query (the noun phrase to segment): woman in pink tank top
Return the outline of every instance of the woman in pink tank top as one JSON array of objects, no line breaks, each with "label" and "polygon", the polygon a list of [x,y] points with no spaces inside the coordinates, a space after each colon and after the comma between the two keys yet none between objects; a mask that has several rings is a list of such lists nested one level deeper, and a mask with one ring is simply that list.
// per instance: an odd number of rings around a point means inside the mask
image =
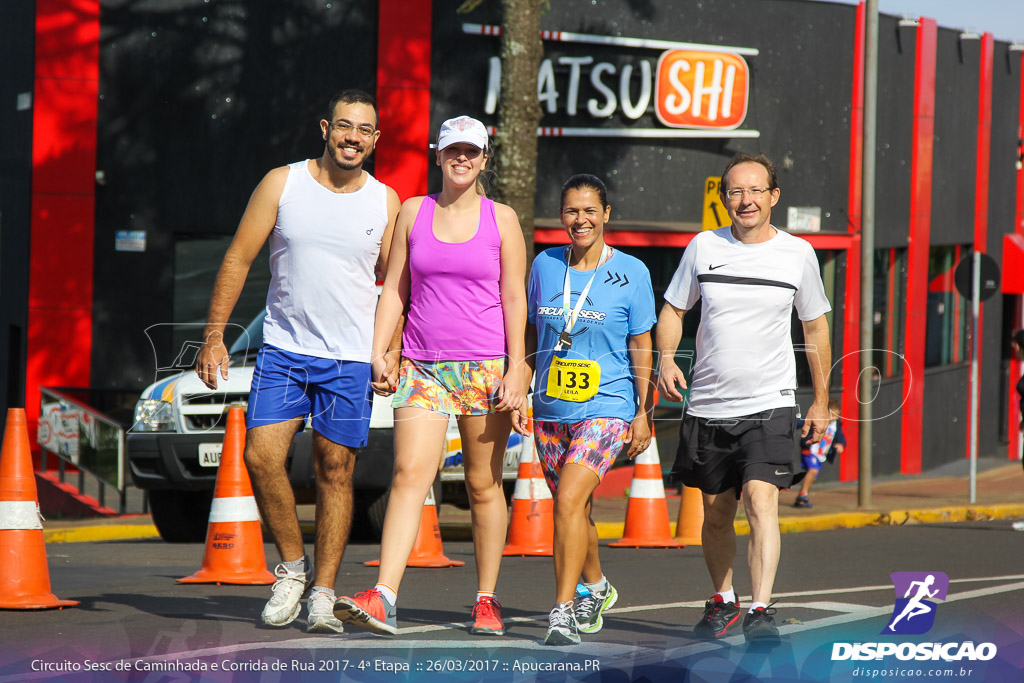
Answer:
[{"label": "woman in pink tank top", "polygon": [[[442,171],[443,190],[437,195],[408,199],[399,214],[386,277],[377,310],[372,355],[373,389],[383,395],[394,393],[395,423],[395,470],[384,524],[378,582],[373,589],[338,600],[334,613],[344,621],[380,634],[395,634],[397,592],[419,528],[423,506],[438,469],[450,414],[456,416],[462,440],[465,477],[471,508],[478,586],[471,633],[500,636],[505,631],[495,590],[507,526],[507,507],[502,485],[502,464],[511,427],[511,414],[525,404],[526,249],[518,217],[510,207],[492,202],[478,191],[478,178],[487,163],[487,133],[482,123],[465,115],[444,122],[439,133],[436,160]],[[401,364],[398,368],[388,351],[407,303],[408,309],[402,339]]]}]

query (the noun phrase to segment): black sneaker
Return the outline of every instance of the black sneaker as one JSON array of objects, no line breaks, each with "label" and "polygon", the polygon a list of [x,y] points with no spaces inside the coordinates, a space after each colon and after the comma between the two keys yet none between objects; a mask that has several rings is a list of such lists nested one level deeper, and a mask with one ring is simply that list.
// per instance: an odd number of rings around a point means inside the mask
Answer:
[{"label": "black sneaker", "polygon": [[804,495],[798,495],[792,507],[801,508],[812,508],[813,504],[810,502],[808,497]]},{"label": "black sneaker", "polygon": [[780,640],[779,631],[775,624],[774,617],[776,610],[770,606],[757,608],[752,612],[748,612],[744,619],[742,627],[747,642],[776,642]]},{"label": "black sneaker", "polygon": [[731,602],[725,602],[719,593],[715,595],[705,603],[705,609],[703,617],[693,629],[695,637],[705,639],[713,639],[723,636],[729,627],[736,622],[739,617],[740,611],[739,601]]}]

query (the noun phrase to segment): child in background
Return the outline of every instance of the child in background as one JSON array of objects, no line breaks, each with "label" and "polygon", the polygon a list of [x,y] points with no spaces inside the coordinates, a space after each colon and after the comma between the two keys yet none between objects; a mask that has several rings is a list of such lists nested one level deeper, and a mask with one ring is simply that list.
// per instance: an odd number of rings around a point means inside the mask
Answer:
[{"label": "child in background", "polygon": [[845,449],[845,438],[839,430],[839,422],[841,405],[838,399],[831,397],[829,403],[829,408],[832,418],[819,442],[811,444],[806,437],[801,441],[801,459],[805,474],[800,491],[793,505],[798,508],[809,508],[813,507],[808,497],[808,493],[822,466],[826,461],[830,463]]}]

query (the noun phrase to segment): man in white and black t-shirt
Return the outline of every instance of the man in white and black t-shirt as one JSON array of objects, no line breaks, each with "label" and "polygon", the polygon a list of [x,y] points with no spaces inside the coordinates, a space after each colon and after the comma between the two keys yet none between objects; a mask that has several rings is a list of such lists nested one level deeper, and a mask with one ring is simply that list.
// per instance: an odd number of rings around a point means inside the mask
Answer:
[{"label": "man in white and black t-shirt", "polygon": [[770,224],[771,211],[780,198],[775,169],[767,157],[740,154],[732,158],[723,172],[720,194],[733,225],[696,235],[686,249],[666,293],[657,326],[660,390],[667,398],[680,402],[687,383],[673,356],[681,339],[683,314],[701,300],[701,320],[696,339],[696,356],[688,404],[681,424],[679,448],[672,471],[685,485],[702,489],[705,515],[702,540],[705,559],[716,593],[706,604],[704,616],[693,630],[698,638],[720,638],[740,617],[740,606],[732,581],[736,539],[733,525],[741,492],[751,531],[747,548],[753,599],[742,625],[747,641],[770,641],[779,639],[770,602],[781,546],[778,518],[779,489],[791,487],[794,477],[793,461],[798,448],[794,391],[797,386],[790,320],[794,306],[802,322],[814,389],[814,401],[807,412],[802,434],[819,441],[829,421],[828,386],[831,353],[826,313],[830,311],[813,248],[804,240],[780,231]]}]

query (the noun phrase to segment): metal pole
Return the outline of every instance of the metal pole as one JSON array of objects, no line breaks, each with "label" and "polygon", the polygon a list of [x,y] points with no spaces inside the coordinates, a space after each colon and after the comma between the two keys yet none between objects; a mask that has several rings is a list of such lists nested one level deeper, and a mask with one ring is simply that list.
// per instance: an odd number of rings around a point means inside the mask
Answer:
[{"label": "metal pole", "polygon": [[873,329],[874,244],[877,106],[878,34],[878,0],[866,0],[865,15],[864,113],[863,117],[861,263],[862,271],[860,325],[861,369],[857,394],[860,406],[859,445],[858,507],[863,508],[871,507],[872,447],[872,403],[874,396]]},{"label": "metal pole", "polygon": [[971,384],[970,443],[970,457],[969,502],[973,505],[976,501],[976,488],[977,466],[979,408],[979,339],[980,287],[981,252],[975,250],[972,254],[972,287],[971,308],[972,312],[971,357],[971,366],[970,370]]}]

